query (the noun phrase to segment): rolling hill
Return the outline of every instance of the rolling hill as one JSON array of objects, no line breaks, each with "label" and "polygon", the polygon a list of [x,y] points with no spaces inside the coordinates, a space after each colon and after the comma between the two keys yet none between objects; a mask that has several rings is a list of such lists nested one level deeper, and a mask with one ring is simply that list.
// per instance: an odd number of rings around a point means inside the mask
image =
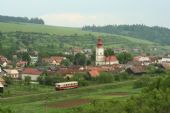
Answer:
[{"label": "rolling hill", "polygon": [[[96,41],[99,35],[101,35],[103,39],[106,49],[107,47],[116,48],[128,48],[126,49],[138,48],[142,50],[143,51],[149,52],[151,48],[159,47],[159,50],[168,50],[170,46],[166,46],[166,48],[162,46],[158,43],[142,39],[140,39],[128,36],[111,34],[107,33],[94,32],[88,31],[84,31],[80,28],[59,27],[35,24],[17,23],[6,23],[0,22],[0,45],[4,52],[10,51],[12,52],[19,48],[25,48],[34,49],[40,51],[40,52],[45,54],[52,53],[59,53],[64,51],[68,51],[70,47],[92,48],[95,48],[96,44]],[[8,54],[6,53],[2,53],[2,51],[1,50],[1,54]]]}]

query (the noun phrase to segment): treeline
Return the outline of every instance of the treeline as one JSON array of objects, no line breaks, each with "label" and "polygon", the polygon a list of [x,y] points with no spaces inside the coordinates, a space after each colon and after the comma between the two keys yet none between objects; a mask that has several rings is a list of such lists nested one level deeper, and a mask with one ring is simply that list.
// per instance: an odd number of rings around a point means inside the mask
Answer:
[{"label": "treeline", "polygon": [[26,17],[16,17],[8,16],[4,16],[0,15],[0,22],[18,22],[29,23],[40,24],[44,24],[44,21],[42,19],[38,18],[32,18],[30,19]]},{"label": "treeline", "polygon": [[92,25],[94,26],[84,26],[82,29],[82,30],[96,32],[100,32],[114,34],[128,36],[141,39],[147,40],[155,42],[162,44],[168,44],[166,45],[170,44],[170,29],[162,27],[158,27],[158,26],[151,27],[143,25],[112,25],[102,26],[98,26]]}]

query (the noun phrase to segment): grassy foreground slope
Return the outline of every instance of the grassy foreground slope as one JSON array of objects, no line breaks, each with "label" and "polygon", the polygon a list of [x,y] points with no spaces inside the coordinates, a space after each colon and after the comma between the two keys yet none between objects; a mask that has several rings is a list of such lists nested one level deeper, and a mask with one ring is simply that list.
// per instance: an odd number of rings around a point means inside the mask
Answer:
[{"label": "grassy foreground slope", "polygon": [[[37,89],[36,94],[29,91],[23,90],[23,91],[16,89],[15,90],[20,92],[21,93],[26,94],[24,95],[15,95],[14,93],[12,97],[8,97],[0,98],[0,106],[6,108],[10,108],[18,113],[18,112],[23,113],[43,113],[45,109],[49,113],[74,113],[73,109],[82,105],[83,107],[90,106],[93,102],[95,100],[107,101],[111,99],[117,100],[121,100],[123,101],[128,98],[132,95],[134,95],[138,94],[140,90],[134,89],[132,87],[134,80],[130,80],[128,81],[111,83],[107,84],[94,85],[80,88],[76,89],[61,91],[54,91],[54,87],[49,87],[48,91],[47,93],[47,88],[43,88],[40,86],[35,86]],[[80,103],[78,102],[82,100],[82,99],[87,101]],[[38,92],[39,89],[45,91],[43,92]],[[12,89],[17,87],[14,84],[12,88]],[[9,86],[9,91],[11,88]],[[22,87],[24,86],[19,86]],[[25,93],[30,93],[28,94]]]}]

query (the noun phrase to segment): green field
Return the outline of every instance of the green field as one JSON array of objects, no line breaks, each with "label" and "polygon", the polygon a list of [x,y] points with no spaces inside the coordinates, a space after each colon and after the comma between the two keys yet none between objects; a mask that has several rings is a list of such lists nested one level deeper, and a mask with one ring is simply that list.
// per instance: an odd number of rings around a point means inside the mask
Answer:
[{"label": "green field", "polygon": [[3,51],[9,51],[10,48],[32,48],[39,51],[39,52],[44,53],[50,52],[51,53],[55,53],[68,50],[70,47],[74,47],[89,48],[94,49],[96,45],[96,43],[98,36],[102,36],[103,41],[105,47],[114,48],[125,48],[130,49],[135,48],[139,48],[143,51],[144,51],[152,53],[155,51],[150,51],[150,48],[155,48],[156,46],[159,50],[154,53],[161,53],[162,55],[161,51],[169,50],[170,47],[168,46],[165,47],[159,44],[149,41],[135,38],[131,37],[118,35],[110,34],[95,32],[90,32],[81,30],[81,28],[76,28],[53,26],[35,24],[17,23],[4,23],[0,22],[0,31],[2,35],[3,40],[0,41],[1,46],[6,50]]},{"label": "green field", "polygon": [[[8,107],[12,109],[18,113],[43,113],[46,109],[48,113],[54,113],[58,112],[65,113],[72,113],[72,111],[76,106],[76,108],[80,106],[86,107],[90,106],[93,101],[106,101],[111,99],[116,100],[121,100],[123,101],[133,95],[135,95],[139,93],[140,89],[134,89],[132,88],[133,80],[128,81],[111,83],[107,84],[94,85],[86,87],[81,87],[77,89],[74,89],[62,91],[54,91],[54,87],[50,86],[49,87],[45,87],[38,85],[34,86],[34,88],[29,90],[24,86],[21,86],[16,84],[12,86],[10,86],[5,90],[10,90],[12,96],[0,98],[0,106],[3,107]],[[86,102],[80,103],[78,102],[83,100]]]}]

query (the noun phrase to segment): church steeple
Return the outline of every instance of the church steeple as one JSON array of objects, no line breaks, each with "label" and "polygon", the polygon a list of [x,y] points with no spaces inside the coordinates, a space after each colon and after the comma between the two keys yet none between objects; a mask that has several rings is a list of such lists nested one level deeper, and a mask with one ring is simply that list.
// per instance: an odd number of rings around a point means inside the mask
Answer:
[{"label": "church steeple", "polygon": [[103,43],[101,37],[99,37],[98,40],[97,44],[97,48],[103,48]]},{"label": "church steeple", "polygon": [[104,57],[105,59],[104,52],[103,43],[101,37],[99,37],[97,42],[96,53],[96,65],[104,65],[105,63]]}]

